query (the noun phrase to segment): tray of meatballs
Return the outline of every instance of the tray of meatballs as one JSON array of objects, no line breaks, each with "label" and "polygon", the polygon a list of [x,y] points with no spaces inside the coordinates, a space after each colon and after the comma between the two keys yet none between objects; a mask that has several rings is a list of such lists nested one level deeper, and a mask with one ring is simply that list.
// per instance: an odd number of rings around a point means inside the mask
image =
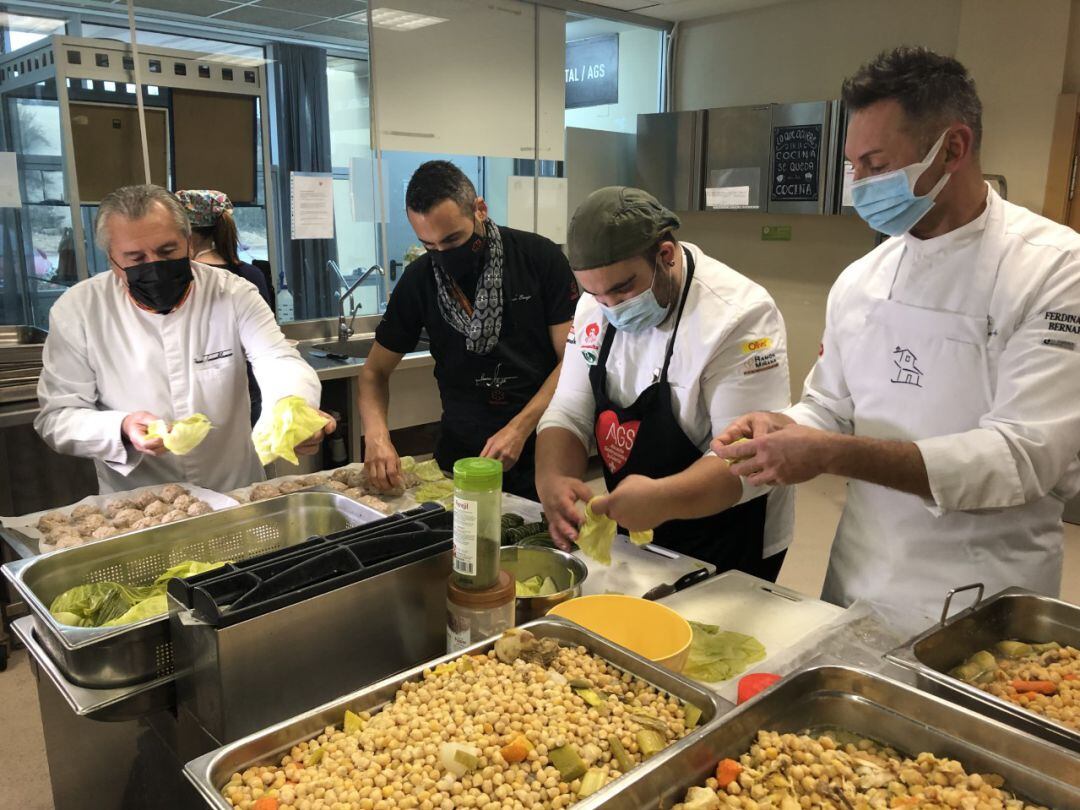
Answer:
[{"label": "tray of meatballs", "polygon": [[91,496],[67,507],[10,518],[0,518],[0,523],[5,529],[14,530],[38,545],[37,551],[44,553],[113,537],[122,534],[205,514],[238,505],[234,498],[192,485],[167,484],[107,495]]}]

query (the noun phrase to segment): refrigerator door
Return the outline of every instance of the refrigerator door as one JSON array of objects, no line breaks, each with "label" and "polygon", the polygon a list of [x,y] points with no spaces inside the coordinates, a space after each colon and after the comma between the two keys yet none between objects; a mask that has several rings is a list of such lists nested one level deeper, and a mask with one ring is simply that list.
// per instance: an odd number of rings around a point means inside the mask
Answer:
[{"label": "refrigerator door", "polygon": [[685,111],[668,113],[642,114],[638,116],[635,183],[639,187],[651,193],[665,206],[676,211],[696,211],[702,208],[702,194],[704,131],[705,111]]},{"label": "refrigerator door", "polygon": [[706,133],[704,208],[708,210],[745,210],[762,212],[768,210],[768,180],[770,169],[770,143],[771,105],[707,109]]}]

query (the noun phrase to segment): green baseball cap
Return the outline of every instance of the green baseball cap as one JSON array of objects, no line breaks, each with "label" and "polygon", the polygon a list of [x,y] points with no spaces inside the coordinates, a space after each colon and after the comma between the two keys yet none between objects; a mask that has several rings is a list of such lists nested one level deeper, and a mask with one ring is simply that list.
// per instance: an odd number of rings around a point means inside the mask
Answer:
[{"label": "green baseball cap", "polygon": [[653,245],[660,236],[669,231],[679,228],[681,223],[678,217],[659,203],[652,195],[640,189],[622,186],[611,186],[596,190],[578,207],[571,219],[568,230],[568,250],[571,267],[575,271],[610,265],[640,254]]}]

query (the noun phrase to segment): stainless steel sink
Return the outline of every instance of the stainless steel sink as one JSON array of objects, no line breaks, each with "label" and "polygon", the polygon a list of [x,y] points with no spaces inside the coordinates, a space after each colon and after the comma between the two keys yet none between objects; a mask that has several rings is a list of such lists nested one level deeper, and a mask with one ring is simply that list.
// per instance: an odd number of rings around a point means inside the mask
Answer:
[{"label": "stainless steel sink", "polygon": [[314,344],[309,347],[310,351],[324,353],[332,359],[364,359],[369,355],[375,342],[374,338],[353,338],[346,341],[334,341]]}]

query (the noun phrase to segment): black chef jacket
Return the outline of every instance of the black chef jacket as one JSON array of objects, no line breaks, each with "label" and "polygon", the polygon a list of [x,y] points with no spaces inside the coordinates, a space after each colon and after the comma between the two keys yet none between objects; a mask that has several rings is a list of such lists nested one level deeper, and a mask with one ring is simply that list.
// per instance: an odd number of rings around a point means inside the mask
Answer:
[{"label": "black chef jacket", "polygon": [[[388,301],[386,312],[376,331],[377,342],[394,353],[407,353],[416,349],[422,328],[427,330],[442,404],[442,433],[436,455],[444,469],[461,457],[478,455],[489,437],[506,425],[532,399],[558,363],[548,327],[572,321],[579,291],[565,255],[556,244],[539,235],[500,226],[504,256],[503,281],[503,319],[499,343],[490,354],[480,355],[466,350],[465,337],[446,322],[439,308],[437,287],[430,255],[425,254],[407,267]],[[509,472],[516,479],[527,477],[528,487],[505,485],[506,490],[532,494],[534,438],[530,440],[517,466]],[[482,266],[473,274],[459,283],[464,293],[473,301]]]}]

